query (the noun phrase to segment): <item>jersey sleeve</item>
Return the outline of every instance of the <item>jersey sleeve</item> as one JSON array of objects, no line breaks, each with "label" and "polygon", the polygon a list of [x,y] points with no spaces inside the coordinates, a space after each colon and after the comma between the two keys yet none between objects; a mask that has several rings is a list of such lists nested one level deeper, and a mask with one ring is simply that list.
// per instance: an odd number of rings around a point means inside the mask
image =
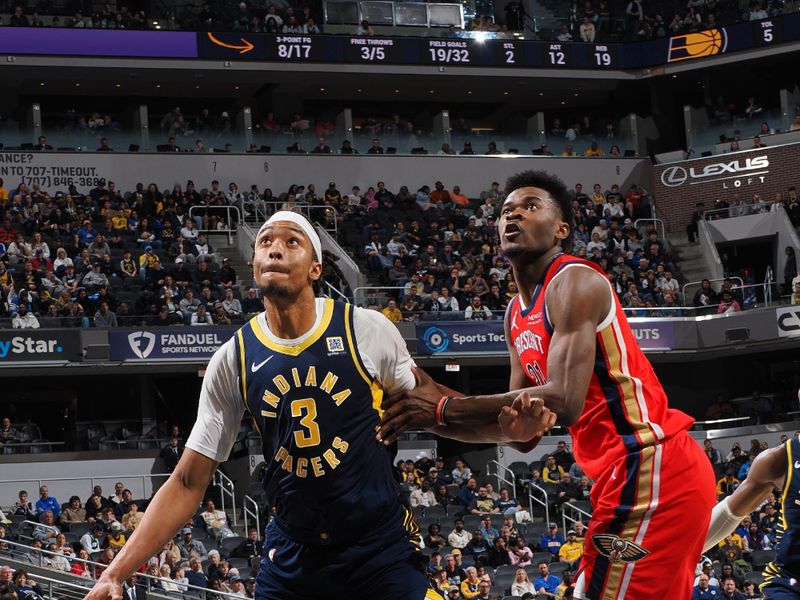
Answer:
[{"label": "jersey sleeve", "polygon": [[412,390],[417,385],[412,369],[416,366],[397,327],[380,312],[372,310],[354,307],[353,324],[355,339],[359,354],[370,375],[378,381],[388,395],[398,394]]},{"label": "jersey sleeve", "polygon": [[234,342],[233,337],[213,355],[207,367],[201,391],[196,422],[185,446],[220,463],[227,460],[237,436],[244,410],[244,403],[238,388],[237,375],[237,367]]}]

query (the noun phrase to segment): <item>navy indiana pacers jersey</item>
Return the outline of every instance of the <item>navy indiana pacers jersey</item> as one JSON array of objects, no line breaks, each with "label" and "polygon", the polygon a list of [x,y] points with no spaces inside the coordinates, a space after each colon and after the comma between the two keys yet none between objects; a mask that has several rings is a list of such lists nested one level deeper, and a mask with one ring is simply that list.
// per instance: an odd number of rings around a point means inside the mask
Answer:
[{"label": "navy indiana pacers jersey", "polygon": [[782,571],[796,577],[800,577],[800,439],[797,434],[784,443],[787,461],[787,472],[781,499],[781,510],[780,517],[776,531],[777,544],[775,561],[765,568],[765,581],[769,580],[771,575],[778,576]]},{"label": "navy indiana pacers jersey", "polygon": [[327,299],[320,324],[303,342],[295,346],[282,345],[268,338],[254,318],[238,331],[235,337],[241,392],[261,434],[266,467],[264,483],[270,505],[275,511],[277,525],[291,540],[310,545],[352,543],[366,531],[403,522],[405,509],[398,500],[399,487],[393,472],[394,450],[376,441],[375,436],[380,417],[383,393],[379,384],[370,376],[361,360],[353,333],[353,309],[351,305]]}]

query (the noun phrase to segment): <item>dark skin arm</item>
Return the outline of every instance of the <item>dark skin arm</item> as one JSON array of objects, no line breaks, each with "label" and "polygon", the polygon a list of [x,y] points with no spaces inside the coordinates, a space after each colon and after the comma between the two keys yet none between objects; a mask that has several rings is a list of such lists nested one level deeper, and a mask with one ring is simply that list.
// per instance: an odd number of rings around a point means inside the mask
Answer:
[{"label": "dark skin arm", "polygon": [[766,499],[775,487],[782,488],[787,472],[787,456],[783,445],[761,452],[754,461],[747,476],[728,499],[728,508],[735,515],[745,516],[757,509]]},{"label": "dark skin arm", "polygon": [[[556,414],[558,425],[571,426],[582,412],[594,364],[597,326],[609,312],[612,300],[609,285],[598,273],[585,268],[573,268],[566,271],[556,279],[548,290],[547,303],[548,315],[555,328],[549,347],[547,362],[548,382],[542,386],[531,386],[519,363],[519,358],[510,340],[508,318],[506,318],[506,338],[511,360],[511,391],[492,395],[455,397],[447,404],[445,415],[448,426],[480,426],[496,423],[501,412],[507,417],[499,422],[507,438],[522,442],[530,442],[542,429],[541,425],[523,412],[522,391],[530,398],[542,399],[546,408]],[[435,410],[441,394],[428,387],[418,387],[412,394],[386,403],[378,438],[390,444],[410,428],[430,428],[435,426]]]}]

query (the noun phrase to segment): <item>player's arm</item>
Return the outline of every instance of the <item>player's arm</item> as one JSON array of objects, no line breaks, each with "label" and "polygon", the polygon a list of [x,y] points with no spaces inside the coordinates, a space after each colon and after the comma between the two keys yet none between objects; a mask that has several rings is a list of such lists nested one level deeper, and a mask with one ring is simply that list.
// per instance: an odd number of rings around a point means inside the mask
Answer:
[{"label": "player's arm", "polygon": [[[362,359],[384,388],[385,395],[382,408],[394,407],[398,399],[412,394],[434,399],[434,407],[443,396],[464,396],[459,392],[437,383],[425,372],[416,366],[407,349],[405,342],[394,324],[380,313],[355,308],[354,327]],[[489,423],[478,422],[440,426],[436,424],[435,417],[414,427],[424,429],[439,435],[462,441],[478,443],[496,443],[513,442],[502,432],[497,419],[499,411]],[[540,403],[529,401],[526,410],[536,415],[531,417],[545,420],[548,414]],[[549,420],[551,427],[554,417]],[[407,418],[413,418],[410,412]]]},{"label": "player's arm", "polygon": [[784,445],[761,452],[757,457],[752,465],[747,477],[731,495],[724,499],[713,508],[706,540],[704,547],[704,552],[716,545],[735,530],[743,518],[759,507],[774,489],[781,486],[788,471],[786,453]]},{"label": "player's arm", "polygon": [[[533,439],[541,429],[540,423],[527,420],[528,413],[521,413],[522,403],[516,403],[524,390],[529,398],[541,398],[546,408],[557,414],[559,424],[566,426],[573,424],[582,412],[595,360],[596,328],[611,310],[611,286],[596,272],[587,268],[574,268],[566,271],[552,284],[546,300],[549,318],[555,329],[549,346],[547,366],[548,381],[545,385],[529,387],[493,395],[454,397],[446,404],[446,421],[449,426],[494,424],[503,412],[506,416],[506,430],[512,439],[523,442]],[[416,389],[413,396],[408,394],[386,408],[378,436],[389,444],[408,428],[427,428],[435,425],[435,414],[440,396],[432,389]],[[527,382],[515,357],[517,353],[512,353],[511,385],[527,386]]]},{"label": "player's arm", "polygon": [[164,485],[160,488],[149,505],[139,526],[109,567],[103,572],[95,586],[86,596],[86,600],[120,600],[122,596],[122,583],[144,563],[164,547],[178,529],[190,519],[200,503],[211,478],[217,467],[218,463],[188,448],[183,454],[175,470]]},{"label": "player's arm", "polygon": [[209,482],[219,463],[227,459],[233,446],[244,409],[237,379],[235,346],[232,339],[215,353],[208,365],[200,396],[197,418],[183,454],[175,470],[164,485],[160,488],[149,505],[139,526],[109,567],[102,574],[94,587],[86,596],[86,600],[122,600],[122,582],[160,550],[191,517],[201,501]]}]

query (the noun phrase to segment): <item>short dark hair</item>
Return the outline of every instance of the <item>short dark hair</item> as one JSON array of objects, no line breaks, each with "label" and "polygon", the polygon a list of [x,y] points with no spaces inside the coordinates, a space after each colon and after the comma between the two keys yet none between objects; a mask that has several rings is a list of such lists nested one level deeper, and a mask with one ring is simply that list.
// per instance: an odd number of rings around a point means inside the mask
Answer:
[{"label": "short dark hair", "polygon": [[[508,195],[519,188],[528,187],[537,187],[547,191],[559,209],[563,220],[569,225],[570,233],[576,230],[575,220],[572,211],[572,197],[561,179],[556,175],[540,170],[528,170],[517,173],[508,178],[505,187],[505,194]],[[571,236],[562,241],[562,246],[567,246]]]}]

